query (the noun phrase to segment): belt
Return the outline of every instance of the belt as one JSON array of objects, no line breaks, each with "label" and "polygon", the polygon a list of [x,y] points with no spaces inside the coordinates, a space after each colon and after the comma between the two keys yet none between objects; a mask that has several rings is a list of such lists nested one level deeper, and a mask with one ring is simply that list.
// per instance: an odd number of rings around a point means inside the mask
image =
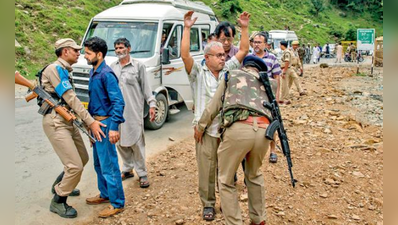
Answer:
[{"label": "belt", "polygon": [[256,118],[257,122],[259,128],[265,128],[263,129],[267,128],[267,125],[270,124],[269,119],[266,117],[257,117],[249,116],[246,120],[236,121],[238,122],[250,125],[253,125],[254,122],[254,118]]},{"label": "belt", "polygon": [[98,121],[101,121],[106,119],[110,117],[108,116],[100,116],[94,115],[93,118]]}]

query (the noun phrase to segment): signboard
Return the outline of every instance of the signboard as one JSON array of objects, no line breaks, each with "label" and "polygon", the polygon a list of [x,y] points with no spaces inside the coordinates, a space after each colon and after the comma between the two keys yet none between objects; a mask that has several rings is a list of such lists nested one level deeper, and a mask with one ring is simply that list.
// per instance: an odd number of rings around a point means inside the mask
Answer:
[{"label": "signboard", "polygon": [[375,29],[357,29],[357,50],[361,50],[370,51],[374,49],[375,31]]}]

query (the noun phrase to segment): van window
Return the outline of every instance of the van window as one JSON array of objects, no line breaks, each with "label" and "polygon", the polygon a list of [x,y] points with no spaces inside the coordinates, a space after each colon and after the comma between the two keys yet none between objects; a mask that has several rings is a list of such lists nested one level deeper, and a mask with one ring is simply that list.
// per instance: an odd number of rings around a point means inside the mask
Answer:
[{"label": "van window", "polygon": [[199,32],[198,28],[192,28],[190,32],[190,51],[192,52],[201,50],[198,48],[200,47],[199,36]]},{"label": "van window", "polygon": [[164,44],[165,44],[173,26],[173,24],[171,23],[165,23],[163,26],[162,35],[161,44],[161,48],[163,48]]},{"label": "van window", "polygon": [[170,58],[171,59],[176,59],[180,57],[180,49],[182,34],[182,27],[181,25],[177,25],[174,29],[169,39],[167,46],[169,50]]},{"label": "van window", "polygon": [[[130,55],[134,58],[147,58],[153,56],[154,54],[156,40],[158,27],[158,23],[152,22],[112,22],[94,21],[90,27],[87,35],[86,40],[94,36],[100,37],[106,41],[108,48],[107,56],[115,56],[114,43],[117,39],[122,37],[126,38],[130,41],[131,45],[131,50]],[[85,50],[83,48],[82,52]]]},{"label": "van window", "polygon": [[204,50],[205,47],[207,43],[207,37],[208,37],[210,33],[210,29],[203,29],[202,27],[201,31],[202,41],[202,49]]}]

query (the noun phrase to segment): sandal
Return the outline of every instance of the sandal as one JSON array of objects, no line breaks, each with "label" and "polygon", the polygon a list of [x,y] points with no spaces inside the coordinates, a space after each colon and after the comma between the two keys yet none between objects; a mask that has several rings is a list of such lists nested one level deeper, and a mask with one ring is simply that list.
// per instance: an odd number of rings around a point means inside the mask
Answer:
[{"label": "sandal", "polygon": [[132,171],[128,171],[130,172],[122,172],[121,175],[122,181],[126,180],[126,179],[134,177],[134,172]]},{"label": "sandal", "polygon": [[147,176],[144,176],[139,178],[140,188],[148,188],[150,186]]},{"label": "sandal", "polygon": [[278,160],[277,155],[276,153],[271,153],[269,158],[269,162],[273,163],[277,163],[277,158]]},{"label": "sandal", "polygon": [[215,219],[215,211],[213,207],[204,207],[203,212],[203,219],[207,221],[211,221]]}]

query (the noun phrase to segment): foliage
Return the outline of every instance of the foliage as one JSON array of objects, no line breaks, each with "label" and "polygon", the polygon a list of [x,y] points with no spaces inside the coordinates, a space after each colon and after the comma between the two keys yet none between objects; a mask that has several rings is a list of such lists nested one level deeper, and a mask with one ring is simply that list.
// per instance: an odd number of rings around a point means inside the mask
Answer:
[{"label": "foliage", "polygon": [[345,35],[345,38],[346,40],[355,41],[357,40],[357,29],[352,26],[347,30],[347,31]]},{"label": "foliage", "polygon": [[223,17],[229,17],[230,15],[234,15],[237,13],[242,12],[242,8],[240,6],[239,1],[235,0],[220,0],[220,3],[222,7],[222,11],[221,13]]},{"label": "foliage", "polygon": [[318,16],[320,12],[322,12],[323,11],[325,6],[324,4],[324,0],[311,0],[311,2],[313,6],[310,10],[310,13],[316,16]]}]

